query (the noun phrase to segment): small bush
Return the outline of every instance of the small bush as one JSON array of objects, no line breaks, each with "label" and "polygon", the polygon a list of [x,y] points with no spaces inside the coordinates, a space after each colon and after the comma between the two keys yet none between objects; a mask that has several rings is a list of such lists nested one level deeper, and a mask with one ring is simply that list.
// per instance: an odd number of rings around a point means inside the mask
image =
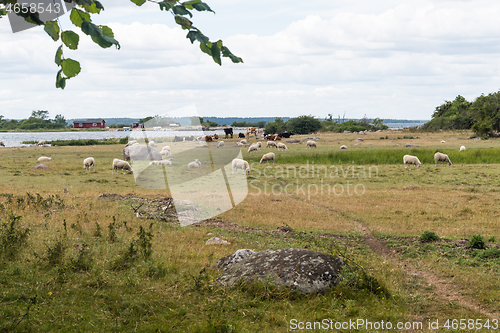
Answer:
[{"label": "small bush", "polygon": [[431,242],[439,240],[439,237],[435,232],[427,230],[423,232],[423,233],[419,238],[420,241],[423,242]]},{"label": "small bush", "polygon": [[82,245],[78,247],[78,253],[76,257],[71,261],[71,265],[70,266],[73,271],[86,272],[90,271],[92,267],[93,261],[92,255],[90,251],[88,246],[86,244],[82,244]]},{"label": "small bush", "polygon": [[10,260],[14,258],[20,251],[26,243],[30,230],[29,228],[18,228],[16,224],[23,217],[17,216],[12,213],[9,216],[10,223],[2,223],[0,230],[0,256]]},{"label": "small bush", "polygon": [[482,236],[478,234],[474,234],[469,241],[469,248],[476,249],[486,249],[485,241],[483,237],[484,236]]},{"label": "small bush", "polygon": [[50,266],[56,266],[61,264],[66,250],[67,248],[66,244],[63,241],[59,240],[51,247],[47,246],[47,253],[46,258]]}]

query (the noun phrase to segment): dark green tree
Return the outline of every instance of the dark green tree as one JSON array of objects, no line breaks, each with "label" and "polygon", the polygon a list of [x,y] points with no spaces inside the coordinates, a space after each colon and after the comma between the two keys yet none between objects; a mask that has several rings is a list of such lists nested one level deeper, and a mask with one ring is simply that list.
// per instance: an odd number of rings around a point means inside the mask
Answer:
[{"label": "dark green tree", "polygon": [[61,125],[66,126],[67,122],[65,118],[65,117],[60,114],[57,114],[55,117],[54,121],[56,124],[60,124]]},{"label": "dark green tree", "polygon": [[286,122],[286,126],[287,130],[297,134],[307,134],[316,132],[320,130],[322,126],[320,121],[314,117],[309,115],[309,116],[304,115],[299,117],[291,119]]}]

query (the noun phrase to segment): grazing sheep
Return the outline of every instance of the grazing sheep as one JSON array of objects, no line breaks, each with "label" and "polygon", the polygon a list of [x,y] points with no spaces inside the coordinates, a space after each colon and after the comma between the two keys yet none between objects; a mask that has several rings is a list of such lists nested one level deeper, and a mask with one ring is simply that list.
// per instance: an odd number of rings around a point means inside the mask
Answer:
[{"label": "grazing sheep", "polygon": [[112,174],[114,174],[114,172],[118,173],[118,169],[122,169],[124,175],[126,170],[133,174],[133,170],[129,163],[125,161],[118,159],[114,159],[112,165]]},{"label": "grazing sheep", "polygon": [[280,149],[284,149],[286,151],[288,150],[287,146],[283,143],[279,142],[277,144],[278,152]]},{"label": "grazing sheep", "polygon": [[157,147],[157,145],[154,141],[150,140],[152,141],[149,141],[148,146],[151,147]]},{"label": "grazing sheep", "polygon": [[169,156],[171,154],[171,150],[169,146],[164,146],[161,151],[160,154],[163,155]]},{"label": "grazing sheep", "polygon": [[193,162],[188,163],[187,168],[188,166],[188,169],[198,168],[201,167],[201,163],[199,159],[195,159],[195,161]]},{"label": "grazing sheep", "polygon": [[224,146],[224,141],[219,141],[217,147],[218,148],[223,148]]},{"label": "grazing sheep", "polygon": [[271,152],[270,153],[264,154],[261,159],[260,162],[261,165],[264,161],[267,161],[268,164],[270,160],[272,160],[274,165],[275,159],[275,154]]},{"label": "grazing sheep", "polygon": [[239,143],[243,144],[247,144],[247,140],[246,139],[242,139],[242,141],[241,139]]},{"label": "grazing sheep", "polygon": [[465,151],[466,150],[465,146],[461,146],[459,151]]},{"label": "grazing sheep", "polygon": [[416,156],[406,155],[404,155],[403,159],[405,167],[406,169],[408,164],[413,164],[417,167],[419,167],[421,166],[421,162],[419,160]]},{"label": "grazing sheep", "polygon": [[159,161],[150,161],[149,165],[170,165],[172,164],[171,160],[163,160]]},{"label": "grazing sheep", "polygon": [[86,171],[90,171],[90,167],[93,166],[95,172],[95,161],[93,157],[89,157],[85,159],[84,159],[83,163],[85,170]]},{"label": "grazing sheep", "polygon": [[437,152],[436,154],[435,152],[434,158],[435,162],[435,166],[437,166],[437,163],[440,161],[444,162],[442,163],[448,163],[450,167],[452,164],[448,156],[448,155]]},{"label": "grazing sheep", "polygon": [[3,141],[0,141],[0,146],[5,147],[5,143],[4,145]]},{"label": "grazing sheep", "polygon": [[45,145],[46,144],[45,140],[40,140],[37,144],[38,146]]},{"label": "grazing sheep", "polygon": [[248,149],[248,153],[251,153],[253,151],[258,151],[258,145],[256,144],[252,144]]},{"label": "grazing sheep", "polygon": [[46,157],[47,156],[42,156],[38,158],[38,161],[41,162],[47,162],[52,161],[52,158]]},{"label": "grazing sheep", "polygon": [[262,142],[258,142],[256,143],[259,149],[262,147]]},{"label": "grazing sheep", "polygon": [[271,147],[275,147],[276,148],[277,146],[275,141],[267,141],[267,146],[266,146],[267,148]]},{"label": "grazing sheep", "polygon": [[137,140],[132,140],[128,142],[125,146],[126,147],[136,144],[138,144]]},{"label": "grazing sheep", "polygon": [[238,169],[242,169],[243,170],[248,174],[249,174],[251,170],[248,162],[244,160],[236,158],[237,159],[233,159],[232,164],[232,174],[234,174],[235,169],[237,174],[238,174]]},{"label": "grazing sheep", "polygon": [[307,141],[306,145],[306,149],[309,148],[317,148],[316,142],[311,140]]},{"label": "grazing sheep", "polygon": [[339,148],[342,149],[348,149],[346,145],[343,145]]}]

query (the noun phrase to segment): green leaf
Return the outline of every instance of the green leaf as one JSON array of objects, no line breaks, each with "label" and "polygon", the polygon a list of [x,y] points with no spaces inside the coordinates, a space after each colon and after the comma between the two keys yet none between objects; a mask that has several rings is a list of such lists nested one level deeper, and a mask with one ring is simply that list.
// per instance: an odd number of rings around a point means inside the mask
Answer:
[{"label": "green leaf", "polygon": [[159,2],[160,10],[164,10],[168,11],[169,10],[176,5],[178,1],[174,0],[165,0],[161,2]]},{"label": "green leaf", "polygon": [[81,29],[84,33],[93,37],[95,36],[99,36],[102,32],[97,25],[87,21],[83,21],[81,25]]},{"label": "green leaf", "polygon": [[243,62],[242,58],[236,56],[232,54],[230,50],[227,47],[223,46],[222,45],[221,49],[223,57],[229,57],[233,63],[243,63]]},{"label": "green leaf", "polygon": [[208,4],[202,2],[200,3],[193,4],[194,9],[196,9],[198,11],[209,11],[215,13],[208,5]]},{"label": "green leaf", "polygon": [[208,42],[209,43],[204,44],[200,43],[200,47],[201,51],[211,56],[212,55],[211,52],[211,46],[212,44]]},{"label": "green leaf", "polygon": [[79,62],[69,58],[65,59],[63,59],[61,63],[62,71],[68,78],[75,77],[76,75],[80,73],[81,69]]},{"label": "green leaf", "polygon": [[75,3],[81,6],[89,6],[93,4],[93,1],[91,0],[74,0]]},{"label": "green leaf", "polygon": [[56,52],[55,57],[55,63],[59,66],[61,65],[63,52],[62,49],[62,45],[60,45]]},{"label": "green leaf", "polygon": [[184,17],[179,15],[175,15],[175,22],[180,25],[181,25],[183,29],[190,29],[192,26],[192,22],[188,19]]},{"label": "green leaf", "polygon": [[193,1],[189,1],[181,3],[181,5],[188,9],[189,9],[191,10],[195,8],[193,8],[193,4],[197,3],[201,3],[201,0],[191,0]]},{"label": "green leaf", "polygon": [[200,31],[196,30],[190,30],[187,35],[186,37],[190,39],[191,43],[193,44],[195,40],[198,40],[201,44],[205,44],[209,42],[209,38],[202,34]]},{"label": "green leaf", "polygon": [[105,26],[101,25],[100,27],[104,35],[109,37],[114,38],[114,34],[112,30],[112,29],[107,26]]},{"label": "green leaf", "polygon": [[0,16],[4,16],[7,15],[7,11],[6,8],[0,8]]},{"label": "green leaf", "polygon": [[211,54],[213,59],[217,64],[221,65],[221,51],[222,41],[220,40],[216,43],[212,43],[211,50]]},{"label": "green leaf", "polygon": [[85,5],[84,7],[86,11],[86,12],[91,13],[95,13],[99,14],[101,10],[100,7],[99,9],[95,3],[90,4],[92,5]]},{"label": "green leaf", "polygon": [[75,50],[78,48],[79,39],[79,35],[74,32],[70,30],[66,31],[61,32],[61,39],[66,46],[70,49]]},{"label": "green leaf", "polygon": [[90,14],[78,9],[74,7],[73,7],[70,14],[70,19],[72,23],[76,26],[81,27],[83,22],[91,22]]},{"label": "green leaf", "polygon": [[44,29],[54,41],[57,41],[59,38],[59,33],[60,31],[58,23],[55,21],[46,21]]},{"label": "green leaf", "polygon": [[174,14],[179,15],[189,15],[191,19],[193,15],[184,7],[182,6],[174,6],[172,9],[174,13]]},{"label": "green leaf", "polygon": [[96,6],[96,8],[101,9],[99,10],[104,10],[104,9],[103,5],[99,2],[100,1],[94,0],[94,2]]},{"label": "green leaf", "polygon": [[146,1],[147,0],[131,0],[131,2],[132,2],[138,6],[142,6]]},{"label": "green leaf", "polygon": [[66,84],[66,79],[68,79],[61,76],[62,69],[60,70],[59,70],[56,76],[56,88],[59,88],[64,89]]},{"label": "green leaf", "polygon": [[44,25],[44,22],[39,18],[39,14],[38,12],[32,13],[30,12],[28,16],[24,19],[28,22],[31,23],[38,25]]}]

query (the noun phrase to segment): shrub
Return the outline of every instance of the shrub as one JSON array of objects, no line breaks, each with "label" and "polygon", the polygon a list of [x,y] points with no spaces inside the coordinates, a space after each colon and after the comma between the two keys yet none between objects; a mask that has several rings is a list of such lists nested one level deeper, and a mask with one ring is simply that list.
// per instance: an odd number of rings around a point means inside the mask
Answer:
[{"label": "shrub", "polygon": [[423,232],[423,233],[419,238],[420,241],[423,242],[432,242],[440,239],[439,238],[439,237],[435,232],[427,230]]},{"label": "shrub", "polygon": [[473,234],[470,240],[469,241],[469,248],[478,249],[486,249],[485,241],[483,237],[484,236],[482,236],[478,234]]},{"label": "shrub", "polygon": [[14,258],[20,251],[23,247],[27,241],[28,236],[30,232],[30,228],[18,228],[16,225],[21,218],[21,216],[17,216],[12,213],[9,214],[10,223],[3,223],[0,230],[0,256],[10,259]]}]

